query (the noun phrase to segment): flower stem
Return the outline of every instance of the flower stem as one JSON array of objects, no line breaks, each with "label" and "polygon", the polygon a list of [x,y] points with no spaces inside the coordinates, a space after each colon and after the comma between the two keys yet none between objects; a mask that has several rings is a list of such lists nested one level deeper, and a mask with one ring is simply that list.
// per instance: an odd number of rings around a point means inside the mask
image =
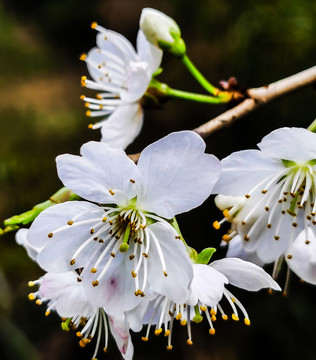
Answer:
[{"label": "flower stem", "polygon": [[182,61],[188,70],[193,76],[200,84],[206,90],[213,95],[217,96],[220,92],[220,90],[211,84],[200,72],[188,57],[189,56],[185,55],[182,57]]},{"label": "flower stem", "polygon": [[226,95],[217,96],[217,97],[199,94],[184,91],[170,88],[171,87],[167,87],[166,91],[166,95],[173,98],[177,98],[191,101],[207,103],[218,104],[226,103],[230,101],[231,99],[231,95],[226,92],[222,92]]},{"label": "flower stem", "polygon": [[307,129],[308,130],[312,132],[316,132],[316,118],[309,126]]}]

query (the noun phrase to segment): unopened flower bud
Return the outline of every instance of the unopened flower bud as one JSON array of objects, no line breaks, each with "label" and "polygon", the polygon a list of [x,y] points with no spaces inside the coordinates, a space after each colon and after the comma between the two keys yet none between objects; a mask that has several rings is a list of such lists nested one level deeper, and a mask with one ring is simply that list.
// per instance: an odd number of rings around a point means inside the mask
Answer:
[{"label": "unopened flower bud", "polygon": [[170,17],[163,13],[155,9],[149,8],[143,8],[140,19],[140,28],[144,33],[148,41],[152,44],[165,51],[170,51],[174,56],[182,57],[186,52],[186,47],[184,42],[181,36],[181,32],[179,27],[175,21]]}]

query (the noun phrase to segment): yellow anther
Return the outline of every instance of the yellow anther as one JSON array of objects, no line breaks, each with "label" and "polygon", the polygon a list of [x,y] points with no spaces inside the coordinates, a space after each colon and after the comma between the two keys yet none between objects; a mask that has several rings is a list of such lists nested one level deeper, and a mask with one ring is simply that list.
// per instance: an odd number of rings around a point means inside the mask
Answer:
[{"label": "yellow anther", "polygon": [[48,236],[50,238],[54,237],[53,236],[53,233],[49,233]]},{"label": "yellow anther", "polygon": [[100,100],[102,100],[103,99],[101,95],[100,94],[96,94],[96,98]]},{"label": "yellow anther", "polygon": [[83,338],[79,341],[79,343],[80,347],[84,348],[91,340]]},{"label": "yellow anther", "polygon": [[137,275],[133,269],[131,273],[132,277],[136,278],[134,277],[137,277]]},{"label": "yellow anther", "polygon": [[191,345],[189,346],[193,345],[193,341],[191,339],[187,339],[187,341],[186,341],[188,345]]},{"label": "yellow anther", "polygon": [[92,281],[92,285],[95,287],[99,285],[99,283],[96,279],[95,281]]},{"label": "yellow anther", "polygon": [[216,321],[216,319],[217,319],[215,315],[212,315],[211,318],[212,321]]},{"label": "yellow anther", "polygon": [[92,268],[91,271],[91,273],[96,273],[97,271],[97,269],[96,268]]},{"label": "yellow anther", "polygon": [[85,98],[85,95],[81,95],[80,98],[82,100],[86,99]]},{"label": "yellow anther", "polygon": [[213,226],[216,230],[220,229],[220,225],[218,221],[214,221],[216,222],[213,222]]},{"label": "yellow anther", "polygon": [[273,293],[273,290],[270,288],[269,287],[268,292],[270,295]]},{"label": "yellow anther", "polygon": [[248,318],[244,318],[244,322],[246,326],[247,324],[249,327],[250,323],[250,320]]},{"label": "yellow anther", "polygon": [[223,315],[222,316],[223,321],[224,320],[228,320],[228,316],[225,314]]},{"label": "yellow anther", "polygon": [[30,293],[28,296],[29,300],[33,301],[34,300],[37,298],[35,297],[34,293]]},{"label": "yellow anther", "polygon": [[50,314],[50,310],[48,310],[45,312],[45,316],[49,316]]},{"label": "yellow anther", "polygon": [[91,110],[87,110],[86,112],[86,116],[89,117],[91,117]]},{"label": "yellow anther", "polygon": [[76,336],[81,338],[83,336],[79,330],[77,333],[76,331]]},{"label": "yellow anther", "polygon": [[72,221],[68,221],[67,224],[71,226],[74,222]]},{"label": "yellow anther", "polygon": [[114,191],[111,189],[109,189],[109,193],[112,195],[115,195]]},{"label": "yellow anther", "polygon": [[104,354],[105,353],[109,352],[108,351],[108,350],[105,346],[103,349]]},{"label": "yellow anther", "polygon": [[202,311],[206,311],[207,309],[207,307],[206,306],[202,306],[201,304],[200,309]]},{"label": "yellow anther", "polygon": [[188,322],[184,319],[180,321],[180,325],[185,326],[187,323]]},{"label": "yellow anther", "polygon": [[98,26],[97,22],[92,22],[91,24],[91,28],[94,29]]},{"label": "yellow anther", "polygon": [[239,320],[238,316],[234,313],[232,315],[232,319],[235,321],[239,321]]},{"label": "yellow anther", "polygon": [[229,218],[230,216],[228,208],[227,210],[226,208],[223,212],[223,214],[225,218]]},{"label": "yellow anther", "polygon": [[32,287],[36,284],[32,281],[29,281],[28,284],[29,287]]},{"label": "yellow anther", "polygon": [[160,329],[155,329],[154,333],[157,337],[158,336],[161,334],[162,330],[162,328],[158,328]]},{"label": "yellow anther", "polygon": [[91,103],[86,102],[85,105],[85,107],[89,108],[90,104]]},{"label": "yellow anther", "polygon": [[171,333],[169,329],[167,329],[164,334],[165,337],[169,336],[170,334]]},{"label": "yellow anther", "polygon": [[83,53],[82,53],[79,58],[81,61],[85,61],[87,57],[87,54]]},{"label": "yellow anther", "polygon": [[169,351],[173,349],[173,346],[171,345],[167,345],[166,347],[166,351],[167,350]]},{"label": "yellow anther", "polygon": [[231,297],[232,302],[235,303],[236,301],[237,300],[233,297]]},{"label": "yellow anther", "polygon": [[73,259],[70,261],[70,265],[74,265],[75,263],[75,259]]},{"label": "yellow anther", "polygon": [[147,342],[148,341],[148,337],[142,337],[141,340]]},{"label": "yellow anther", "polygon": [[81,86],[85,87],[86,85],[87,76],[82,76],[81,79]]},{"label": "yellow anther", "polygon": [[210,315],[216,315],[216,311],[213,309],[210,310]]},{"label": "yellow anther", "polygon": [[42,305],[42,301],[39,299],[37,299],[35,303],[38,305]]},{"label": "yellow anther", "polygon": [[180,313],[179,312],[176,316],[176,320],[180,320],[182,318],[182,314]]},{"label": "yellow anther", "polygon": [[166,278],[168,275],[164,270],[163,273]]},{"label": "yellow anther", "polygon": [[107,221],[107,217],[103,217],[102,222],[106,222]]},{"label": "yellow anther", "polygon": [[232,238],[228,235],[230,234],[225,234],[222,236],[222,240],[226,242],[227,244]]},{"label": "yellow anther", "polygon": [[88,127],[89,129],[93,129],[93,124],[89,124]]}]

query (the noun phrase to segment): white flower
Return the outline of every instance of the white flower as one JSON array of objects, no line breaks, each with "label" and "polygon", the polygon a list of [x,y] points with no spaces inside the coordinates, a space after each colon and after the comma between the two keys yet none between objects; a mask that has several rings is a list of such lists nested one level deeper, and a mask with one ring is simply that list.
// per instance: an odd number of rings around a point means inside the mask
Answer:
[{"label": "white flower", "polygon": [[77,194],[88,201],[74,201],[56,205],[42,212],[35,220],[30,229],[28,239],[33,246],[44,247],[37,259],[39,263],[47,272],[64,272],[72,269],[83,268],[83,281],[89,298],[96,306],[104,307],[108,314],[120,314],[127,310],[134,308],[145,294],[147,283],[156,291],[175,301],[181,301],[187,295],[192,276],[192,266],[184,246],[175,230],[167,219],[198,206],[209,196],[220,172],[220,163],[213,155],[205,154],[205,143],[196,133],[187,131],[171,134],[150,145],[141,154],[137,165],[126,156],[123,150],[110,148],[105,143],[91,142],[83,145],[81,149],[82,156],[62,155],[57,158],[58,173],[63,183]]},{"label": "white flower", "polygon": [[163,41],[168,44],[173,45],[175,42],[175,37],[180,37],[181,33],[180,29],[176,22],[173,19],[162,12],[155,9],[149,8],[143,8],[140,19],[140,28],[144,33],[148,41],[159,48],[159,42]]},{"label": "white flower", "polygon": [[47,309],[45,315],[48,316],[51,311],[56,311],[62,317],[68,319],[63,323],[63,327],[67,329],[69,325],[76,329],[82,326],[82,329],[75,334],[80,337],[79,346],[84,347],[96,337],[96,343],[94,353],[91,359],[95,360],[101,343],[103,343],[103,351],[108,352],[108,340],[109,332],[111,332],[124,359],[132,360],[133,352],[133,346],[129,332],[129,328],[124,316],[116,317],[107,316],[103,308],[96,308],[87,298],[82,282],[82,276],[78,273],[73,271],[58,273],[47,273],[38,280],[29,282],[29,286],[39,285],[38,291],[29,294],[29,300],[36,300],[37,304],[47,303]]},{"label": "white flower", "polygon": [[187,332],[188,334],[187,345],[193,345],[192,339],[191,322],[200,323],[205,315],[210,327],[209,332],[212,336],[216,333],[213,324],[216,318],[218,311],[225,321],[228,317],[219,303],[224,296],[232,309],[232,319],[238,322],[239,318],[238,309],[243,313],[245,325],[250,325],[249,317],[245,308],[241,303],[225,286],[229,284],[242,288],[249,291],[256,291],[268,287],[276,290],[280,290],[279,285],[261,268],[254,264],[235,258],[216,260],[209,265],[201,264],[193,264],[194,275],[190,288],[190,293],[188,299],[183,303],[177,303],[172,301],[166,297],[159,295],[148,306],[147,312],[144,314],[143,322],[148,324],[146,335],[141,340],[148,341],[151,325],[155,324],[155,334],[158,335],[164,330],[164,335],[168,337],[168,341],[167,350],[171,350],[172,346],[171,342],[174,320],[179,320],[182,326],[187,326]]},{"label": "white flower", "polygon": [[89,73],[93,80],[90,80],[84,75],[81,80],[82,86],[99,91],[96,99],[84,96],[80,97],[85,101],[88,108],[87,115],[93,117],[103,116],[104,119],[90,127],[94,129],[101,128],[102,140],[112,147],[116,147],[125,149],[136,137],[139,133],[141,129],[143,121],[143,111],[140,104],[140,100],[146,91],[154,73],[159,67],[162,56],[162,51],[150,44],[146,39],[142,31],[138,31],[137,42],[137,53],[128,40],[120,34],[103,28],[95,23],[91,25],[99,32],[97,36],[97,47],[90,50],[87,55],[83,54],[80,58],[85,61],[87,65]]},{"label": "white flower", "polygon": [[[219,180],[214,189],[214,193],[237,196],[237,202],[233,202],[224,211],[224,217],[233,224],[233,233],[228,235],[228,241],[236,232],[243,237],[243,246],[246,251],[252,253],[256,252],[260,259],[265,263],[273,261],[282,256],[295,237],[305,228],[305,231],[316,224],[316,146],[316,134],[301,128],[281,128],[270,133],[258,144],[259,150],[247,150],[234,153],[222,160],[223,171]],[[240,195],[245,197],[244,203],[239,203]],[[219,227],[220,223],[214,223],[215,227]]]},{"label": "white flower", "polygon": [[18,230],[15,236],[16,241],[17,243],[18,244],[24,247],[28,255],[32,260],[36,261],[38,253],[43,249],[40,246],[39,248],[34,246],[30,244],[27,238],[28,230],[29,229],[22,228]]}]

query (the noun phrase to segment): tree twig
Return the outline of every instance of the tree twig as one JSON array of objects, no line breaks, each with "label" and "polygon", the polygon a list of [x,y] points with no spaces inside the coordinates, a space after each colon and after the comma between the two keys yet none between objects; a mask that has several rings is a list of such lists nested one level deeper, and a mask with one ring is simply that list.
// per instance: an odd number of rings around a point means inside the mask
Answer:
[{"label": "tree twig", "polygon": [[[247,91],[247,95],[248,97],[239,104],[227,111],[194,129],[193,130],[205,139],[214,132],[230,125],[237,120],[245,116],[259,107],[268,103],[273,100],[285,95],[289,93],[307,86],[316,83],[316,66],[315,66],[308,69],[273,83],[257,88],[252,88]],[[140,155],[140,153],[129,155],[129,157],[135,162],[137,162]]]},{"label": "tree twig", "polygon": [[267,104],[271,101],[294,91],[312,84],[316,82],[316,66],[315,66],[301,72],[286,78],[262,87],[249,89],[247,92],[248,97],[238,105],[209,121],[194,129],[202,138],[207,138],[210,134],[227,126],[263,105]]}]

